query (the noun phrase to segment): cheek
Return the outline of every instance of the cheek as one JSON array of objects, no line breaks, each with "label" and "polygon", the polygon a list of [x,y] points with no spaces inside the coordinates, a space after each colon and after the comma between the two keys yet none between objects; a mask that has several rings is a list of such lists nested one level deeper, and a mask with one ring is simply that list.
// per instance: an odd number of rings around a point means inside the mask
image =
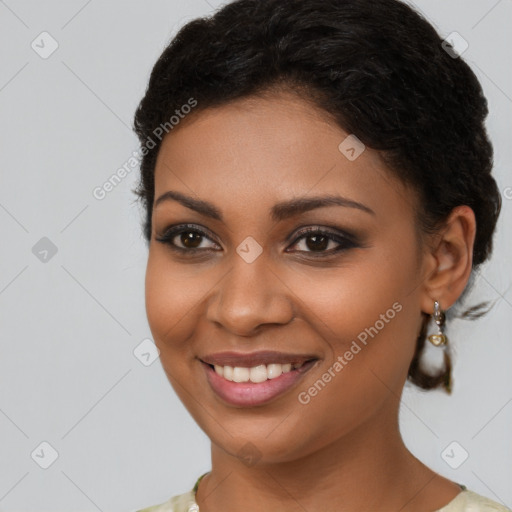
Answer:
[{"label": "cheek", "polygon": [[[361,394],[367,398],[380,393],[378,388],[383,388],[386,394],[390,388],[399,393],[414,353],[419,326],[418,289],[414,237],[402,238],[400,260],[396,252],[397,243],[380,244],[379,250],[370,250],[354,264],[316,273],[304,269],[294,284],[290,275],[287,280],[287,284],[301,300],[304,315],[321,335],[327,350],[325,363],[311,379],[315,382],[340,355],[345,361],[342,371],[334,372],[341,377],[332,380],[338,384],[330,385],[333,393],[322,393],[323,399],[337,403],[341,401],[351,402]],[[349,397],[346,390],[351,390]]]},{"label": "cheek", "polygon": [[196,308],[205,292],[205,280],[195,278],[183,265],[174,264],[159,250],[150,250],[146,269],[145,284],[145,300],[147,317],[155,342],[161,351],[180,350],[191,328]]},{"label": "cheek", "polygon": [[305,266],[290,273],[284,270],[281,275],[287,287],[298,300],[294,301],[302,309],[301,316],[311,323],[315,324],[315,329],[321,332],[326,340],[338,340],[338,348],[342,351],[343,345],[358,337],[363,341],[371,336],[370,332],[376,335],[375,328],[379,334],[390,333],[390,341],[406,337],[406,331],[400,336],[402,329],[410,330],[412,326],[406,319],[413,311],[406,314],[402,311],[406,304],[416,301],[412,284],[415,274],[413,263],[407,261],[406,257],[400,262],[393,261],[388,255],[377,254],[367,258],[362,257],[355,263],[313,272]]},{"label": "cheek", "polygon": [[[374,393],[374,388],[391,388],[398,392],[403,383],[414,351],[417,331],[416,310],[412,298],[404,295],[403,290],[395,281],[379,288],[374,282],[366,288],[359,288],[361,280],[354,281],[348,280],[344,282],[345,286],[325,286],[321,294],[312,291],[304,297],[304,303],[309,311],[310,322],[317,324],[314,328],[323,338],[326,348],[326,362],[315,376],[316,380],[341,356],[343,369],[335,373],[344,376],[334,380],[340,385],[334,384],[331,398],[339,403],[340,392],[350,390],[350,395],[341,400],[351,401],[365,394],[367,398]],[[334,391],[334,387],[339,387],[338,391]]]}]

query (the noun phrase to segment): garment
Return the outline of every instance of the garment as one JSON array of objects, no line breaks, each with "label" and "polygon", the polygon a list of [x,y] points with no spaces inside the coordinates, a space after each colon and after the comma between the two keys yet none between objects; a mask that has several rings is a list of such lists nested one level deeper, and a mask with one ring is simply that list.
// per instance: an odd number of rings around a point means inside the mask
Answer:
[{"label": "garment", "polygon": [[[452,501],[445,506],[433,512],[512,512],[509,508],[467,489],[464,485],[459,484],[462,490]],[[195,501],[195,495],[200,481],[207,473],[199,477],[192,490],[180,495],[174,496],[167,501],[161,504],[148,507],[136,512],[199,512],[199,507]]]}]

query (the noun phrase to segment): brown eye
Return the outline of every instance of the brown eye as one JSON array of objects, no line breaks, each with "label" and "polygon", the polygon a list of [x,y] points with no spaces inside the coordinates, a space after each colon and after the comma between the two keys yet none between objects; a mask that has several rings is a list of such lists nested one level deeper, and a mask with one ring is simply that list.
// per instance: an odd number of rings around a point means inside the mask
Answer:
[{"label": "brown eye", "polygon": [[308,235],[305,240],[306,240],[306,245],[310,250],[315,251],[321,251],[326,250],[329,244],[330,238],[324,235]]},{"label": "brown eye", "polygon": [[298,247],[298,252],[309,253],[318,257],[331,255],[357,246],[357,243],[347,236],[341,234],[333,233],[317,228],[306,228],[298,233],[298,236],[291,247]]},{"label": "brown eye", "polygon": [[[220,246],[212,241],[211,237],[207,233],[195,226],[180,225],[176,226],[173,226],[166,230],[163,235],[156,238],[156,240],[167,245],[174,250],[184,252],[191,252],[216,249]],[[209,240],[213,243],[214,247],[211,246],[201,247],[205,240]]]},{"label": "brown eye", "polygon": [[186,231],[181,234],[179,238],[184,247],[191,248],[197,248],[200,244],[203,237],[201,234],[193,231]]}]

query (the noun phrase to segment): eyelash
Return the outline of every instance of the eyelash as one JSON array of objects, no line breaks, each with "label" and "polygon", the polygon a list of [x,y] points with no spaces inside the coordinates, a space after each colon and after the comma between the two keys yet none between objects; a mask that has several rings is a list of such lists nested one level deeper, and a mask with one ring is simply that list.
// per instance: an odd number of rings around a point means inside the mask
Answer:
[{"label": "eyelash", "polygon": [[[311,254],[314,258],[328,257],[354,247],[358,245],[353,236],[348,234],[344,235],[340,235],[317,227],[308,227],[301,230],[297,233],[292,245],[296,245],[301,239],[305,238],[309,235],[321,235],[339,244],[339,247],[326,251],[297,251],[301,253]],[[202,229],[194,225],[188,224],[172,226],[163,233],[160,237],[156,237],[157,241],[168,245],[171,250],[184,254],[187,253],[192,256],[200,252],[208,251],[213,249],[187,248],[183,248],[172,243],[173,238],[180,234],[190,232],[198,234],[211,240],[211,237]]]}]

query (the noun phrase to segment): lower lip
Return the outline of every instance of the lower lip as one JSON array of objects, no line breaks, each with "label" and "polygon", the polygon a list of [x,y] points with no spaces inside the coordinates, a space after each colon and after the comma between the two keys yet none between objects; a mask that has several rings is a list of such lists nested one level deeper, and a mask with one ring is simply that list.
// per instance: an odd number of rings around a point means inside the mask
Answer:
[{"label": "lower lip", "polygon": [[314,360],[304,364],[302,367],[282,374],[278,377],[260,383],[246,382],[240,383],[229,381],[216,373],[214,369],[207,364],[201,362],[205,370],[208,381],[214,392],[225,402],[231,405],[246,407],[262,405],[283,394],[289,390],[312,368],[316,361]]}]

